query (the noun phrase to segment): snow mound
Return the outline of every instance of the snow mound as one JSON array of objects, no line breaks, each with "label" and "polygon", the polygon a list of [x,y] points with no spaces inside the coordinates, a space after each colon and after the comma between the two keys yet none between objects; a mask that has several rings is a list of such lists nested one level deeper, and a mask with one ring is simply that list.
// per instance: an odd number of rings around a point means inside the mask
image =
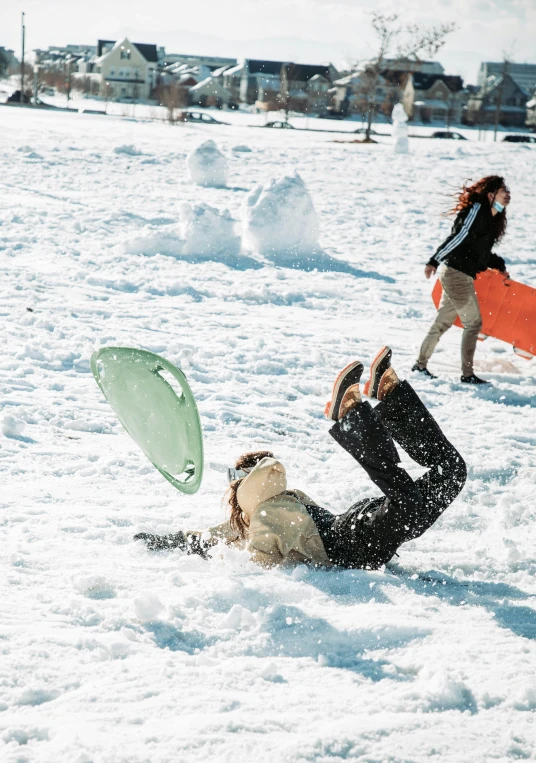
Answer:
[{"label": "snow mound", "polygon": [[179,230],[179,226],[174,225],[163,231],[145,228],[146,232],[136,236],[124,242],[121,247],[125,254],[152,256],[159,254],[174,257],[180,257],[183,252],[183,243],[180,237]]},{"label": "snow mound", "polygon": [[252,152],[252,149],[248,146],[244,144],[240,144],[232,147],[232,151],[234,152],[241,153],[248,153]]},{"label": "snow mound", "polygon": [[187,158],[187,165],[190,178],[193,183],[204,186],[217,187],[225,186],[227,181],[228,171],[228,162],[226,157],[220,150],[214,141],[209,140],[204,142],[192,150]]},{"label": "snow mound", "polygon": [[254,251],[261,253],[278,252],[288,250],[302,252],[317,249],[319,228],[318,219],[309,193],[300,175],[296,174],[273,179],[266,185],[255,188],[245,199],[243,216],[244,236],[244,243]]},{"label": "snow mound", "polygon": [[240,238],[236,233],[235,228],[236,222],[227,210],[220,211],[215,208],[205,204],[193,206],[187,203],[182,203],[180,210],[180,229],[184,244],[184,253],[188,255],[206,255],[222,253],[233,254],[238,254],[240,250]]},{"label": "snow mound", "polygon": [[219,210],[203,203],[193,206],[185,202],[179,206],[180,222],[171,226],[167,226],[165,230],[151,230],[146,235],[137,236],[124,244],[122,249],[128,254],[142,254],[148,256],[160,254],[178,258],[195,256],[207,259],[219,255],[233,256],[239,254],[241,243],[235,229],[236,223],[227,210]]},{"label": "snow mound", "polygon": [[22,436],[26,426],[26,423],[21,419],[9,414],[6,414],[3,419],[2,424],[2,432],[7,437],[18,437]]},{"label": "snow mound", "polygon": [[125,154],[131,156],[138,156],[143,155],[143,152],[139,151],[134,145],[130,144],[121,145],[114,148],[113,151],[116,154]]}]

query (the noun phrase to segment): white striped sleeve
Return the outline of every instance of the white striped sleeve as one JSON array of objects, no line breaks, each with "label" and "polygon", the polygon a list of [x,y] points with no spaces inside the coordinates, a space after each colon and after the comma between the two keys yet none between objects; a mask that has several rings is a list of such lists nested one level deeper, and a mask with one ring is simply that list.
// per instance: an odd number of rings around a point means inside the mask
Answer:
[{"label": "white striped sleeve", "polygon": [[478,202],[474,204],[466,218],[461,229],[452,239],[447,241],[436,253],[433,258],[439,262],[439,263],[443,261],[445,257],[462,243],[467,236],[472,225],[482,205]]}]

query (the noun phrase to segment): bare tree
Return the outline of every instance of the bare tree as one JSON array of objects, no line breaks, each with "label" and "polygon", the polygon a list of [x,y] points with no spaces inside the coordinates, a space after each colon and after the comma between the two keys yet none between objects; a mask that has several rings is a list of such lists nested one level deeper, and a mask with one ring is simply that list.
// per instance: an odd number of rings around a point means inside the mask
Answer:
[{"label": "bare tree", "polygon": [[177,121],[175,111],[188,106],[188,89],[175,82],[170,82],[165,84],[161,83],[157,89],[157,96],[160,103],[167,108],[168,115],[168,120],[171,124]]},{"label": "bare tree", "polygon": [[285,111],[285,121],[288,122],[290,112],[292,104],[291,89],[292,91],[292,83],[296,78],[297,69],[295,64],[291,63],[284,63],[281,68],[280,77],[280,90],[278,100],[281,105],[279,106]]},{"label": "bare tree", "polygon": [[404,25],[400,23],[398,14],[387,14],[375,11],[372,16],[372,26],[377,39],[378,45],[377,51],[373,59],[366,65],[363,76],[362,94],[367,104],[367,124],[365,140],[369,140],[373,116],[376,109],[375,98],[382,71],[386,69],[386,62],[389,58],[391,65],[405,61],[419,61],[422,54],[435,55],[445,43],[447,36],[457,28],[456,23],[446,23],[427,28],[414,24]]}]

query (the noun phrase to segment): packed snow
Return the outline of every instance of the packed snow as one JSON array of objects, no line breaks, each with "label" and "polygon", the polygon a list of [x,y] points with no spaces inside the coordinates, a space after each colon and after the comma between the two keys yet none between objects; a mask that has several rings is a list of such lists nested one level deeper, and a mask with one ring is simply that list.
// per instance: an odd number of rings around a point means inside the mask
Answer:
[{"label": "packed snow", "polygon": [[302,178],[297,173],[291,176],[286,176],[270,180],[267,184],[258,186],[247,195],[244,205],[244,233],[245,245],[260,253],[277,252],[301,252],[314,251],[318,246],[318,219],[309,193]]},{"label": "packed snow", "polygon": [[[409,374],[416,351],[435,313],[422,266],[448,231],[451,222],[440,215],[464,179],[504,172],[512,192],[508,233],[500,248],[513,278],[534,285],[534,150],[531,146],[412,140],[410,155],[394,155],[392,142],[369,145],[335,142],[332,135],[218,126],[150,124],[107,117],[1,108],[0,188],[1,404],[0,651],[0,758],[8,763],[196,763],[200,761],[397,762],[483,763],[535,758],[536,662],[535,519],[536,361],[526,362],[497,340],[488,339],[477,348],[477,371],[493,382],[487,389],[459,385],[459,329],[447,332],[429,366],[440,377],[432,383]],[[271,448],[287,467],[289,482],[337,513],[378,490],[329,436],[323,408],[338,369],[356,357],[368,362],[383,343],[392,345],[397,373],[409,379],[468,463],[468,485],[438,523],[382,571],[260,570],[242,552],[222,547],[210,562],[180,553],[151,554],[131,538],[138,531],[166,532],[216,523],[224,518],[224,474],[207,468],[201,490],[192,497],[180,494],[156,471],[123,430],[91,376],[88,357],[100,345],[137,346],[161,354],[184,370],[199,404],[207,462],[231,463],[245,449]],[[187,157],[210,135],[228,163],[227,188],[191,183]],[[404,463],[415,477],[421,471],[406,458]]]},{"label": "packed snow", "polygon": [[212,186],[217,187],[226,185],[228,174],[228,162],[225,154],[221,151],[213,140],[206,140],[191,151],[188,156],[187,163],[191,181],[196,184],[204,186]]},{"label": "packed snow", "polygon": [[402,104],[399,103],[394,106],[392,114],[393,124],[394,153],[405,154],[409,153],[409,141],[408,136],[409,132],[408,127],[408,117]]},{"label": "packed snow", "polygon": [[219,210],[204,203],[193,205],[183,202],[178,205],[179,222],[175,225],[166,225],[164,230],[154,230],[151,225],[146,226],[146,233],[136,234],[121,245],[124,252],[128,254],[142,254],[149,256],[161,254],[192,260],[211,259],[220,256],[233,258],[240,254],[241,240],[236,230],[237,221],[233,219],[227,210]]}]

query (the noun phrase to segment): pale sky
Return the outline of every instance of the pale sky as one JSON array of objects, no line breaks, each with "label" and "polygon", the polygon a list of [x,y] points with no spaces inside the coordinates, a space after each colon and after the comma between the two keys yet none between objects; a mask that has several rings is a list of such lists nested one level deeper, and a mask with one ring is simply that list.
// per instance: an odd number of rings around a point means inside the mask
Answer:
[{"label": "pale sky", "polygon": [[514,61],[535,63],[536,0],[375,0],[200,0],[184,3],[177,0],[54,0],[1,0],[0,45],[20,51],[20,12],[26,11],[26,50],[64,44],[95,44],[97,38],[115,39],[126,35],[133,41],[164,45],[168,52],[271,58],[317,63],[329,60],[336,64],[365,58],[374,52],[374,39],[370,29],[370,12],[376,8],[398,13],[403,8],[404,20],[424,24],[457,20],[459,27],[436,57],[449,73],[462,75],[467,83],[475,83],[480,60],[501,60],[504,50],[511,50]]}]

